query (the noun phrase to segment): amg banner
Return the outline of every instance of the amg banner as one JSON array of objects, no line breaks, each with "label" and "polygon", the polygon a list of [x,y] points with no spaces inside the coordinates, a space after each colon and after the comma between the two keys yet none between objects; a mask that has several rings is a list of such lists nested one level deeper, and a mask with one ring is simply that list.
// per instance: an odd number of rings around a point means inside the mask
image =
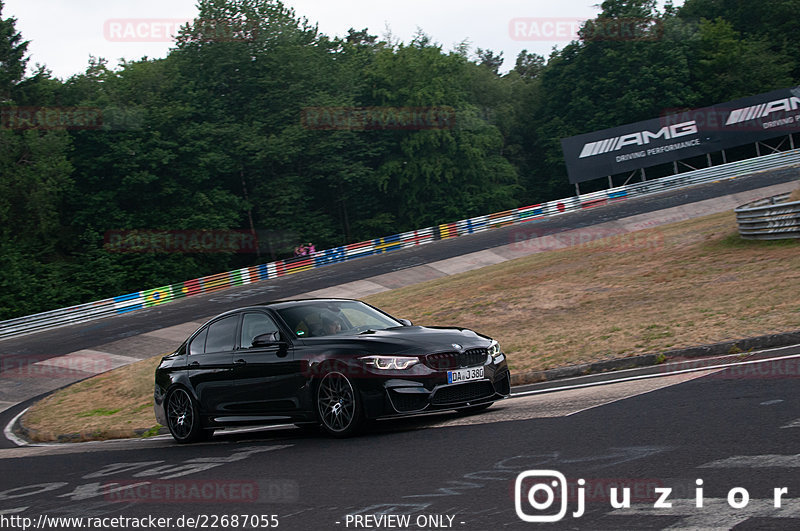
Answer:
[{"label": "amg banner", "polygon": [[800,131],[800,86],[775,91],[695,110],[665,113],[662,117],[566,138],[561,140],[570,182],[577,183],[696,156]]}]

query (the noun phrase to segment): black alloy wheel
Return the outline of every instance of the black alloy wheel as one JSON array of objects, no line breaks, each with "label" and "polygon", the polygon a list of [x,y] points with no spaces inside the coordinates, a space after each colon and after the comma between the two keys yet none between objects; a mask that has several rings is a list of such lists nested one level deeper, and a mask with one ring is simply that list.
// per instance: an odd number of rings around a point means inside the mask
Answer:
[{"label": "black alloy wheel", "polygon": [[357,392],[347,377],[339,372],[327,372],[320,382],[317,391],[317,410],[322,427],[325,432],[336,437],[346,437],[355,434],[362,424],[363,416],[362,406]]},{"label": "black alloy wheel", "polygon": [[168,396],[166,400],[166,407],[168,427],[170,432],[175,440],[179,443],[189,443],[198,441],[209,437],[214,432],[211,430],[203,430],[200,425],[200,421],[198,411],[193,399],[184,388],[178,387],[173,390]]}]

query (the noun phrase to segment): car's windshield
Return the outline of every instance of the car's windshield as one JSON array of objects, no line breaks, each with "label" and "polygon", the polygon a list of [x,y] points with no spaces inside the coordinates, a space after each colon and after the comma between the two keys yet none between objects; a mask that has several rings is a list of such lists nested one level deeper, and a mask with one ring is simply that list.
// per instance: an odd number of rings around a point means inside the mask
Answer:
[{"label": "car's windshield", "polygon": [[276,310],[280,316],[297,337],[321,337],[342,334],[357,334],[366,332],[370,330],[380,330],[393,327],[402,326],[400,322],[381,312],[363,303],[356,301],[310,301]]}]

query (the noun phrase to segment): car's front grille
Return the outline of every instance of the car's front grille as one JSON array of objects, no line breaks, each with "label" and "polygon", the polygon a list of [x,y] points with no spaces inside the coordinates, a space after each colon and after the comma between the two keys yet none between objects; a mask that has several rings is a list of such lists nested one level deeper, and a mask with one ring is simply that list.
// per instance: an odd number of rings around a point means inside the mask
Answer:
[{"label": "car's front grille", "polygon": [[476,382],[472,382],[442,387],[435,392],[431,400],[431,404],[438,405],[451,404],[467,402],[491,397],[496,393],[491,382],[486,380]]},{"label": "car's front grille", "polygon": [[457,353],[453,352],[449,352],[445,353],[440,353],[427,355],[425,359],[425,364],[431,368],[440,370],[457,368]]},{"label": "car's front grille", "polygon": [[425,359],[426,365],[433,369],[444,370],[455,369],[480,365],[485,363],[488,355],[488,350],[484,348],[476,348],[466,350],[462,352],[447,352],[427,355]]}]

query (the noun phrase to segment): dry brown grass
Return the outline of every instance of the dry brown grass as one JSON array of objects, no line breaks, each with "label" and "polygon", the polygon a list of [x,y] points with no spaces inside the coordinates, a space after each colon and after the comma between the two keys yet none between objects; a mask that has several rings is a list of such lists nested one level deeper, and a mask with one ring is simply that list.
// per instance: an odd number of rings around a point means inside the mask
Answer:
[{"label": "dry brown grass", "polygon": [[158,427],[153,413],[153,377],[155,369],[162,356],[159,355],[88,379],[58,391],[35,404],[22,418],[22,422],[27,431],[26,435],[34,441],[54,441],[61,435],[67,435],[71,441],[92,440],[139,436],[141,431]]},{"label": "dry brown grass", "polygon": [[[724,213],[562,250],[542,253],[509,262],[368,297],[370,303],[422,325],[454,325],[468,327],[499,339],[513,371],[543,369],[766,334],[800,329],[800,242],[751,242],[739,238],[733,213]],[[79,434],[84,439],[128,436],[155,425],[152,409],[153,372],[160,356],[101,375],[58,392],[35,405],[22,420],[40,440],[53,440],[57,434]]]},{"label": "dry brown grass", "polygon": [[543,253],[459,275],[371,296],[368,302],[422,325],[457,325],[472,328],[500,340],[513,371],[524,371],[556,367],[766,334],[800,329],[800,242],[750,242],[739,239],[733,213],[725,213],[634,234],[560,251]]}]

